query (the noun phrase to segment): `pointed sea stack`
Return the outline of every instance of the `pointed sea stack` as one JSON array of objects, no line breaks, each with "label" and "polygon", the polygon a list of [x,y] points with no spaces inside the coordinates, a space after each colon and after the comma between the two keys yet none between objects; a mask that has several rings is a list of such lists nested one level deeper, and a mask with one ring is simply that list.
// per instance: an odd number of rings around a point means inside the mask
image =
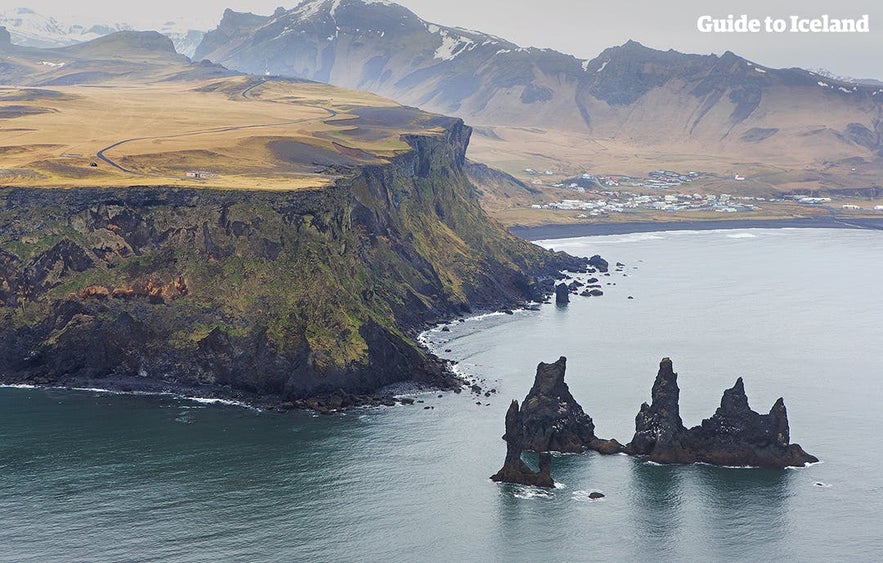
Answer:
[{"label": "pointed sea stack", "polygon": [[566,358],[562,357],[553,364],[539,363],[534,384],[523,403],[520,416],[523,427],[524,448],[540,452],[548,450],[569,453],[580,453],[587,449],[595,450],[603,454],[611,454],[623,451],[623,446],[615,440],[605,440],[597,438],[594,433],[594,425],[590,416],[586,414],[571,394],[564,380],[566,368]]},{"label": "pointed sea stack", "polygon": [[506,414],[505,425],[506,430],[503,438],[507,444],[507,453],[503,467],[496,474],[491,477],[492,481],[550,488],[554,487],[554,482],[551,476],[551,454],[547,451],[541,452],[539,462],[540,468],[539,472],[534,471],[524,463],[521,457],[523,450],[523,431],[518,401],[513,400]]},{"label": "pointed sea stack", "polygon": [[643,403],[635,421],[636,431],[631,441],[626,447],[626,452],[632,455],[647,455],[653,461],[660,463],[692,463],[691,455],[684,448],[682,444],[686,431],[679,414],[679,388],[677,382],[677,374],[673,370],[672,360],[663,357],[651,393],[652,401],[650,405]]},{"label": "pointed sea stack", "polygon": [[673,370],[671,359],[663,358],[653,387],[651,405],[643,404],[636,418],[636,431],[632,440],[626,447],[626,452],[632,455],[642,455],[657,463],[694,463],[699,462],[727,466],[750,466],[774,468],[797,467],[819,461],[796,444],[790,444],[790,433],[784,401],[780,398],[773,406],[769,414],[762,415],[750,409],[742,378],[738,379],[733,387],[724,392],[720,406],[711,418],[703,420],[702,424],[688,430],[683,426],[679,413],[677,375]]}]

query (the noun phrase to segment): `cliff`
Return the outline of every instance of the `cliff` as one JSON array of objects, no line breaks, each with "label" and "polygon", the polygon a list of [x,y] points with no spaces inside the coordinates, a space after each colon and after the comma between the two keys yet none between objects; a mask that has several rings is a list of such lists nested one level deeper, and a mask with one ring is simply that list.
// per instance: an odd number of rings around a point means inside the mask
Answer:
[{"label": "cliff", "polygon": [[413,149],[382,164],[344,170],[345,178],[325,189],[273,192],[157,188],[73,189],[3,189],[0,198],[0,380],[7,382],[189,392],[279,403],[333,392],[368,393],[393,382],[416,380],[443,387],[455,384],[440,362],[417,346],[413,336],[428,323],[476,309],[506,306],[537,296],[559,269],[585,264],[567,255],[550,253],[512,236],[484,215],[463,170],[471,129],[451,118],[433,133],[403,137]]}]

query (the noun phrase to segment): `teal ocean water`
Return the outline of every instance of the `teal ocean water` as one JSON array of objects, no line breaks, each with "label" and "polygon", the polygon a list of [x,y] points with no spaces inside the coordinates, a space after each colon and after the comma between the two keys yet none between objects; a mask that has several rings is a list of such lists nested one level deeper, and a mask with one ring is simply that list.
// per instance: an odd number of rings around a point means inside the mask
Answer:
[{"label": "teal ocean water", "polygon": [[[88,391],[0,388],[0,561],[136,560],[187,561],[539,561],[880,560],[883,556],[883,408],[883,292],[883,232],[786,229],[655,233],[547,241],[542,244],[580,254],[600,254],[627,267],[603,280],[604,298],[575,298],[569,306],[488,316],[427,333],[426,341],[442,355],[459,361],[459,370],[498,392],[490,397],[429,393],[417,396],[425,403],[320,417],[304,412],[280,414],[164,396],[125,396]],[[682,418],[689,426],[712,414],[723,390],[742,375],[753,409],[766,412],[780,395],[788,407],[792,439],[823,462],[804,469],[778,471],[690,466],[657,466],[623,456],[560,456],[553,459],[553,475],[562,485],[551,492],[488,481],[504,460],[503,416],[511,398],[523,398],[532,383],[537,361],[552,361],[567,355],[570,390],[594,419],[598,436],[629,440],[640,403],[647,400],[660,358],[670,355],[679,374]],[[603,501],[588,500],[591,490],[605,493]]]}]

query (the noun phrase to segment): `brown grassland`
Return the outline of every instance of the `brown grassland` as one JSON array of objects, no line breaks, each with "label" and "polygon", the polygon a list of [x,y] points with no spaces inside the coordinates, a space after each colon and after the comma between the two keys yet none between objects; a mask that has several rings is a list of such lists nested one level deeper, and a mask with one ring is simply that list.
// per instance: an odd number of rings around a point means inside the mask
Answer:
[{"label": "brown grassland", "polygon": [[[199,186],[234,189],[288,190],[326,186],[338,173],[337,165],[377,162],[408,149],[400,134],[424,127],[419,121],[400,128],[371,126],[371,135],[360,135],[355,110],[361,107],[399,107],[392,102],[374,95],[313,83],[267,80],[238,76],[202,81],[160,81],[135,84],[121,80],[97,85],[52,86],[50,91],[0,86],[0,107],[13,108],[0,117],[0,185],[30,187]],[[272,150],[273,143],[287,147],[285,151]],[[196,171],[209,173],[196,178],[187,174]],[[99,158],[102,154],[118,167]]]}]

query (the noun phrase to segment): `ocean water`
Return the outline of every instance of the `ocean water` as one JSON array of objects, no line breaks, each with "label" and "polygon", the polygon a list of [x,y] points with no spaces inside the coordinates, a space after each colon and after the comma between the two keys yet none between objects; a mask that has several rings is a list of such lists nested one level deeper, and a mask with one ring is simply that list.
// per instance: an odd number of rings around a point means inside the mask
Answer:
[{"label": "ocean water", "polygon": [[[426,333],[426,342],[496,394],[485,396],[426,393],[415,406],[356,410],[342,415],[280,414],[164,396],[124,396],[88,391],[0,388],[0,561],[136,560],[421,561],[873,561],[883,559],[883,385],[883,291],[883,231],[786,229],[655,233],[547,241],[543,245],[580,254],[599,253],[627,268],[602,279],[604,298],[575,297],[570,306],[487,316]],[[640,403],[648,399],[660,358],[670,356],[679,375],[682,417],[689,426],[714,413],[723,391],[742,375],[753,409],[766,412],[780,395],[788,407],[792,438],[823,461],[808,468],[780,471],[692,466],[658,466],[625,456],[575,455],[554,457],[552,474],[561,485],[552,492],[488,481],[504,460],[503,416],[511,398],[522,399],[532,383],[537,362],[554,360],[567,355],[570,390],[594,420],[598,436],[629,440]],[[593,490],[607,495],[597,502],[587,498]]]}]

